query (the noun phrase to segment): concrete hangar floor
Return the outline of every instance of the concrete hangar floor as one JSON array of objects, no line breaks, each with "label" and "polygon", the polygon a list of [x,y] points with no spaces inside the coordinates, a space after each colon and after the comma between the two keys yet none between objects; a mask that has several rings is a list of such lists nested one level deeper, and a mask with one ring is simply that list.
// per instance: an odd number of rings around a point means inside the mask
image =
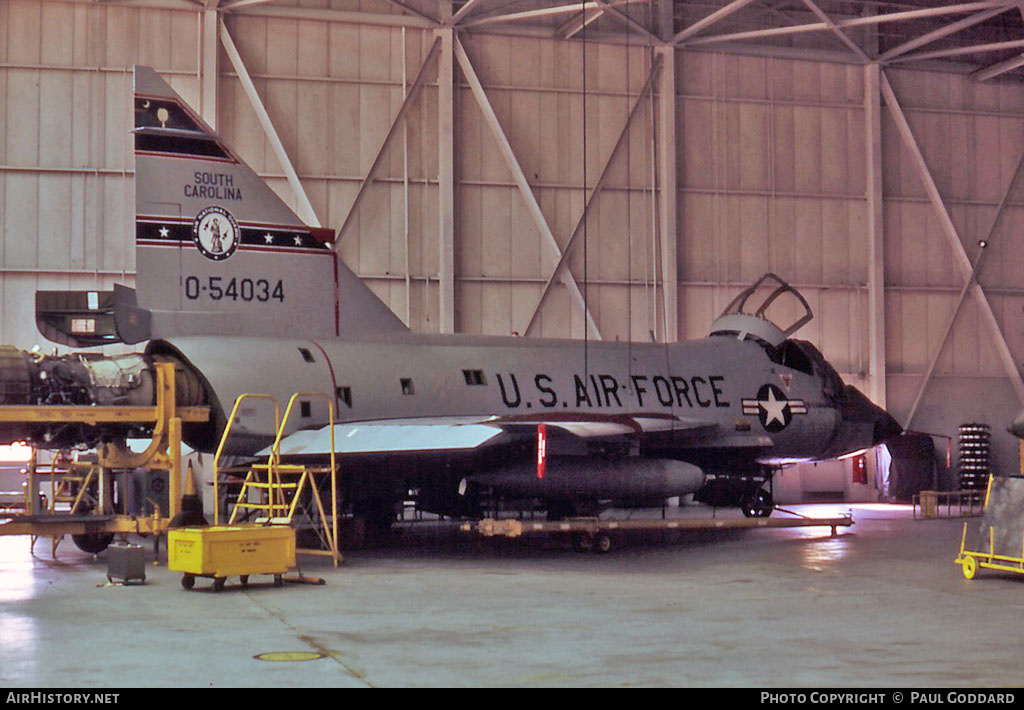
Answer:
[{"label": "concrete hangar floor", "polygon": [[[52,561],[47,540],[40,540],[33,558],[27,537],[0,537],[0,686],[28,688],[207,687],[695,686],[863,687],[998,686],[1020,683],[1019,642],[1006,623],[1020,612],[1023,576],[983,570],[969,582],[954,563],[963,524],[959,519],[914,520],[910,506],[852,505],[855,524],[832,539],[829,528],[762,529],[723,533],[668,533],[629,536],[606,555],[575,553],[568,541],[555,538],[487,539],[422,527],[400,533],[400,545],[349,552],[345,566],[335,569],[319,558],[301,558],[302,572],[326,579],[325,586],[230,583],[218,594],[202,579],[191,592],[182,589],[179,574],[149,562],[144,584],[110,585],[105,554],[94,558],[65,541]],[[309,652],[323,657],[303,662],[271,662],[255,657],[270,652]],[[796,506],[809,515],[832,515],[851,506]]]}]

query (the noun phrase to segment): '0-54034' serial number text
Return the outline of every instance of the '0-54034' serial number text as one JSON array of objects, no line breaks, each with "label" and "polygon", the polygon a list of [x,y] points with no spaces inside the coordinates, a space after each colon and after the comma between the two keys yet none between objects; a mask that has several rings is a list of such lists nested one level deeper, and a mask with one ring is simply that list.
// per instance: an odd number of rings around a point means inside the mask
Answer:
[{"label": "'0-54034' serial number text", "polygon": [[216,301],[224,299],[248,302],[266,302],[273,301],[284,302],[283,280],[274,281],[260,278],[256,279],[233,277],[229,279],[218,276],[211,276],[204,279],[194,276],[187,276],[184,281],[185,297],[191,301],[206,297]]}]

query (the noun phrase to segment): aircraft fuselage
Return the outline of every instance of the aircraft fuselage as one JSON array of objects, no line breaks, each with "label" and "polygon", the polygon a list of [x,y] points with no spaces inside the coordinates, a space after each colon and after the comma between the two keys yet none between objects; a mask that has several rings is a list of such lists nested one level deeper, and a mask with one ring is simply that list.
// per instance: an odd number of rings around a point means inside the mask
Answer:
[{"label": "aircraft fuselage", "polygon": [[[246,392],[271,394],[284,404],[294,392],[327,394],[335,403],[335,422],[347,422],[490,416],[508,419],[602,421],[620,414],[662,421],[655,441],[658,449],[671,454],[674,429],[685,435],[686,449],[702,445],[728,447],[744,441],[760,463],[814,458],[827,448],[840,422],[835,402],[827,399],[818,373],[805,373],[771,361],[758,343],[723,337],[669,345],[457,336],[406,336],[374,341],[232,338],[209,336],[182,337],[154,343],[149,351],[176,354],[202,375],[215,398],[221,427],[235,399]],[[272,409],[255,401],[239,410],[228,451],[250,454],[272,441],[274,431]],[[325,399],[310,397],[287,431],[325,426],[329,418]],[[771,447],[756,444],[769,436]]]}]

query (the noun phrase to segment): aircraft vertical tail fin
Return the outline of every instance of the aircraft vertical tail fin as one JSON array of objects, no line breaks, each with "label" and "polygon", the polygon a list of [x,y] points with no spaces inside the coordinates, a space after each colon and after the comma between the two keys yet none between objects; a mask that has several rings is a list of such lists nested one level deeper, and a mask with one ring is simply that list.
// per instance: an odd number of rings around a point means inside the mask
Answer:
[{"label": "aircraft vertical tail fin", "polygon": [[[264,335],[287,334],[313,338],[407,329],[401,321],[341,262],[333,248],[334,230],[306,226],[257,174],[242,161],[154,70],[139,66],[135,68],[134,113],[137,275],[135,320],[129,307],[121,317],[129,341],[188,334]],[[132,321],[148,321],[148,327],[130,328]]]}]

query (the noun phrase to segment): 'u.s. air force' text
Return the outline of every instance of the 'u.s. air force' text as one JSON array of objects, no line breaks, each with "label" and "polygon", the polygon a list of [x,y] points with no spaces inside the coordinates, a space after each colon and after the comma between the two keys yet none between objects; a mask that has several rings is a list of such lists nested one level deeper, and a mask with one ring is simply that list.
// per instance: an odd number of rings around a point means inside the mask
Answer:
[{"label": "'u.s. air force' text", "polygon": [[719,375],[696,375],[688,377],[665,375],[630,375],[624,383],[613,375],[593,373],[588,375],[573,374],[571,384],[564,382],[556,383],[554,378],[544,373],[534,375],[531,382],[525,377],[523,383],[515,373],[495,373],[504,405],[510,408],[532,408],[535,404],[544,408],[568,407],[604,408],[683,407],[694,408],[729,407],[723,387],[726,377]]}]

